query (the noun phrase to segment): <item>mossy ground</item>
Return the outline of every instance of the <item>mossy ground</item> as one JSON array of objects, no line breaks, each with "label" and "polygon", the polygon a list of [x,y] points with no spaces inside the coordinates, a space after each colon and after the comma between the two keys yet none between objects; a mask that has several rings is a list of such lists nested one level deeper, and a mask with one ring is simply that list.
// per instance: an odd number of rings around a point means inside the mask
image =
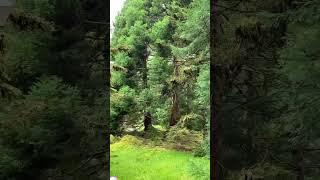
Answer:
[{"label": "mossy ground", "polygon": [[121,180],[185,180],[204,179],[202,178],[192,176],[189,170],[194,163],[197,163],[197,166],[202,166],[209,171],[209,160],[206,158],[197,158],[192,155],[192,153],[176,151],[150,145],[146,145],[145,139],[140,139],[133,136],[124,136],[120,141],[116,142],[111,145],[111,176],[117,176]]}]

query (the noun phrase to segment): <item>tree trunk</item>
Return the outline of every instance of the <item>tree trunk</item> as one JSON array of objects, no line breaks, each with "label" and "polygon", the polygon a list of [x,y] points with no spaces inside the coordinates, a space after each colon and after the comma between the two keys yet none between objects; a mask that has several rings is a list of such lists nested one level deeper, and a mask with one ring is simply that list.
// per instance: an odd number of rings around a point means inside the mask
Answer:
[{"label": "tree trunk", "polygon": [[211,75],[210,79],[211,79],[210,87],[212,95],[210,95],[211,117],[210,125],[212,128],[210,148],[211,156],[212,157],[210,165],[213,171],[213,174],[211,174],[211,179],[216,180],[223,180],[219,178],[218,159],[218,150],[217,152],[218,144],[218,122],[217,118],[221,108],[222,100],[222,79],[219,80],[218,74],[221,70],[217,62],[213,62],[216,60],[216,49],[218,45],[218,13],[217,4],[218,0],[212,0],[210,3],[211,8],[210,29],[212,33],[210,37],[210,57]]},{"label": "tree trunk", "polygon": [[[257,159],[256,146],[256,137],[257,129],[256,131],[257,125],[256,118],[254,113],[252,111],[252,106],[251,108],[249,104],[247,108],[247,114],[246,121],[248,125],[248,132],[247,136],[248,140],[248,152],[246,153],[247,157],[246,160],[249,165],[253,164],[255,163]],[[253,74],[250,70],[247,75],[248,75],[247,80],[247,88],[246,97],[248,105],[249,103],[252,99],[256,98],[255,88],[252,84],[253,80]]]},{"label": "tree trunk", "polygon": [[298,171],[298,175],[297,180],[304,180],[305,174],[304,160],[303,155],[303,148],[299,148],[297,155],[297,159]]},{"label": "tree trunk", "polygon": [[[104,62],[105,68],[103,69],[105,81],[106,95],[105,94],[106,99],[105,99],[107,104],[108,103],[110,102],[110,80],[109,80],[111,76],[110,71],[110,60],[108,55],[108,51],[110,47],[110,43],[109,45],[110,40],[109,33],[107,32],[105,33],[104,42]],[[105,153],[106,155],[106,162],[107,166],[106,175],[108,177],[110,177],[110,164],[110,145],[109,147],[110,141],[110,125],[111,124],[107,123],[106,130],[108,133],[108,137],[106,138],[101,138],[101,139],[102,142],[106,141],[106,146],[103,148],[105,148],[107,153]],[[107,108],[105,117],[110,117],[110,108]],[[101,134],[104,132],[98,132]],[[101,119],[105,120],[104,118]]]},{"label": "tree trunk", "polygon": [[180,117],[180,111],[178,95],[175,87],[173,94],[172,101],[171,117],[170,120],[170,126],[173,126],[177,124]]},{"label": "tree trunk", "polygon": [[4,49],[5,45],[4,44],[4,35],[2,34],[0,34],[0,55],[3,55],[4,53]]},{"label": "tree trunk", "polygon": [[218,160],[219,158],[218,153],[222,153],[218,151],[219,139],[217,138],[222,138],[219,134],[219,129],[221,126],[221,122],[218,121],[219,114],[221,111],[222,105],[223,93],[225,78],[223,74],[223,67],[222,67],[218,65],[212,65],[211,70],[212,74],[211,72],[212,79],[210,85],[211,91],[212,89],[211,100],[211,125],[212,129],[211,138],[212,140],[210,145],[212,154],[211,167],[213,170],[213,176],[212,174],[213,179],[219,180],[223,178],[221,174],[219,174],[218,165]]},{"label": "tree trunk", "polygon": [[[172,83],[173,87],[172,98],[172,105],[170,121],[169,125],[172,126],[176,125],[178,123],[180,116],[180,112],[179,91],[180,87],[179,82],[176,81],[176,78]],[[174,77],[178,77],[179,75],[179,67],[176,60],[176,57],[173,58],[174,72]]]},{"label": "tree trunk", "polygon": [[149,46],[146,45],[144,52],[144,54],[142,66],[143,66],[142,69],[142,76],[143,84],[144,88],[147,88],[147,77],[148,73],[147,60],[148,62],[149,54],[150,54],[147,47]]},{"label": "tree trunk", "polygon": [[[148,87],[148,69],[147,64],[149,56],[148,46],[146,45],[144,54],[143,63],[142,73],[143,87],[144,89]],[[150,128],[152,125],[152,120],[151,113],[147,110],[150,105],[150,102],[145,102],[144,109],[145,113],[144,114],[144,132],[145,132],[150,129]]]}]

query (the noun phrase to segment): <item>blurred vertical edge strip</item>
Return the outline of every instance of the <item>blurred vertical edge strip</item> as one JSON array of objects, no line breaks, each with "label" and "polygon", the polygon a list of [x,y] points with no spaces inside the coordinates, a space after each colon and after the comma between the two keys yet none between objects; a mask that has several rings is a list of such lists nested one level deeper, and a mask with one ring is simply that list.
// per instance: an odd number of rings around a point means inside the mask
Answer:
[{"label": "blurred vertical edge strip", "polygon": [[215,89],[216,83],[216,74],[215,76],[216,71],[215,70],[216,64],[214,63],[215,59],[215,49],[217,46],[217,30],[215,24],[216,26],[218,17],[217,19],[218,14],[217,9],[217,1],[219,0],[211,0],[210,3],[210,107],[211,111],[210,116],[210,166],[210,179],[217,180],[218,180],[217,153],[217,145],[218,141],[217,132],[217,107],[216,101],[217,95]]},{"label": "blurred vertical edge strip", "polygon": [[107,155],[106,153],[107,163],[107,176],[109,180],[110,178],[110,87],[111,89],[110,82],[110,39],[110,1],[107,2],[109,2],[107,6],[106,13],[106,18],[108,29],[105,35],[105,53],[106,73],[106,84],[107,90],[106,97],[106,101],[107,107],[106,105],[107,111],[106,115],[107,119],[107,135],[106,140],[107,146],[106,144],[107,150]]}]

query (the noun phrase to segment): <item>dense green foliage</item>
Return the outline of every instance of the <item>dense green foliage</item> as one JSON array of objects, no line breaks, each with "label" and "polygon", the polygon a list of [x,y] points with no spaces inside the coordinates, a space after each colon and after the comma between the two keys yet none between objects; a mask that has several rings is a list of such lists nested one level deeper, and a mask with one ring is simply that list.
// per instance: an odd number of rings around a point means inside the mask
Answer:
[{"label": "dense green foliage", "polygon": [[319,103],[317,82],[318,78],[319,42],[319,1],[272,1],[227,1],[221,0],[218,5],[218,17],[215,23],[218,27],[212,27],[217,31],[215,39],[216,45],[213,50],[212,59],[214,70],[213,74],[216,78],[213,91],[217,93],[214,98],[213,106],[217,113],[218,136],[218,143],[219,179],[236,178],[244,178],[244,174],[271,179],[275,177],[290,179],[317,179],[319,175],[319,133],[318,112],[317,108]]},{"label": "dense green foliage", "polygon": [[95,178],[105,172],[103,164],[106,160],[103,154],[101,159],[95,157],[101,165],[95,166],[96,172],[88,176],[88,170],[80,169],[72,171],[96,151],[106,145],[93,124],[97,123],[106,122],[105,85],[106,76],[102,74],[101,58],[97,60],[96,54],[102,52],[103,42],[86,39],[86,35],[94,32],[97,38],[107,30],[104,26],[102,31],[83,22],[89,20],[106,21],[106,17],[96,10],[106,11],[106,4],[99,1],[75,0],[18,0],[16,10],[9,16],[8,21],[3,29],[4,39],[4,51],[0,53],[0,141],[0,179],[6,180],[33,179],[65,179],[71,176],[77,179],[86,179]]},{"label": "dense green foliage", "polygon": [[[130,0],[125,3],[124,8],[117,18],[115,26],[115,30],[112,39],[112,64],[111,85],[114,90],[111,94],[111,109],[112,117],[111,121],[113,134],[120,134],[128,127],[133,126],[142,125],[143,117],[143,113],[147,112],[151,113],[152,120],[154,125],[161,125],[167,128],[177,125],[200,131],[208,132],[206,126],[209,119],[208,113],[209,111],[209,56],[208,52],[209,44],[208,34],[209,12],[208,1],[161,1]],[[193,26],[200,27],[199,29],[194,29]],[[201,16],[202,22],[197,21]],[[192,37],[197,34],[196,38]]]},{"label": "dense green foliage", "polygon": [[[217,158],[219,179],[243,179],[249,176],[268,179],[280,178],[284,179],[315,180],[320,176],[319,164],[320,158],[319,90],[320,30],[320,0],[219,0],[216,8],[217,14],[210,15],[210,0],[127,0],[121,12],[117,17],[111,43],[111,69],[110,88],[106,87],[107,75],[102,52],[105,27],[91,21],[106,21],[106,1],[92,0],[18,0],[16,8],[1,31],[0,70],[0,179],[9,180],[32,179],[66,179],[70,177],[77,179],[106,179],[105,139],[106,129],[110,126],[111,140],[111,171],[120,177],[135,176],[146,179],[165,175],[173,179],[194,177],[208,179],[208,157],[210,153],[210,134],[217,135]],[[104,112],[110,89],[110,117]],[[219,131],[209,132],[211,121],[217,122],[213,125]],[[139,177],[147,166],[149,172],[148,177]],[[210,105],[211,111],[214,116],[210,117]],[[84,161],[87,165],[79,166]],[[188,157],[194,161],[187,162]],[[210,97],[210,86],[213,93]],[[138,137],[126,136],[132,134]]]},{"label": "dense green foliage", "polygon": [[[112,64],[111,77],[111,85],[113,89],[111,93],[111,134],[121,136],[130,133],[135,133],[153,141],[157,145],[164,145],[168,148],[182,151],[193,151],[196,156],[209,158],[209,93],[209,16],[209,0],[127,0],[121,12],[116,18],[115,29],[111,43],[111,60]],[[175,160],[174,153],[165,159],[154,159],[149,163],[154,163],[149,172],[157,172],[156,174],[148,173],[141,179],[154,179],[155,176],[166,179],[188,179],[183,172],[190,171],[194,178],[200,175],[202,179],[209,179],[208,163],[200,163],[194,162],[194,166],[184,162],[182,169],[177,172],[171,171],[170,167]],[[131,152],[121,149],[116,150],[121,154],[116,158],[111,155],[111,162],[118,162],[118,159],[131,158],[144,158],[136,152]],[[123,174],[120,165],[111,164],[111,171],[115,176]],[[138,172],[143,173],[140,168],[150,162],[133,162],[132,166]],[[147,126],[148,119],[151,119],[151,128],[142,132],[143,128]],[[168,166],[160,172],[156,170],[161,166]],[[121,152],[127,152],[127,157]],[[158,156],[162,156],[160,151]]]}]

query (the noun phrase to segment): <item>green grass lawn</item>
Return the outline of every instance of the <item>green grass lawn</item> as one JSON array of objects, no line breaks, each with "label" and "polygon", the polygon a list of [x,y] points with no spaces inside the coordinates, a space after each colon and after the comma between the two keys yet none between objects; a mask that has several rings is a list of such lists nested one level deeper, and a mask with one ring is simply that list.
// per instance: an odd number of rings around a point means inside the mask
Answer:
[{"label": "green grass lawn", "polygon": [[119,180],[184,180],[205,179],[193,177],[190,173],[190,168],[194,169],[193,165],[195,165],[203,171],[204,169],[209,175],[209,160],[205,158],[195,158],[192,154],[184,152],[169,150],[162,148],[143,145],[142,141],[130,142],[121,140],[120,142],[117,142],[111,145],[111,176],[117,176]]}]

